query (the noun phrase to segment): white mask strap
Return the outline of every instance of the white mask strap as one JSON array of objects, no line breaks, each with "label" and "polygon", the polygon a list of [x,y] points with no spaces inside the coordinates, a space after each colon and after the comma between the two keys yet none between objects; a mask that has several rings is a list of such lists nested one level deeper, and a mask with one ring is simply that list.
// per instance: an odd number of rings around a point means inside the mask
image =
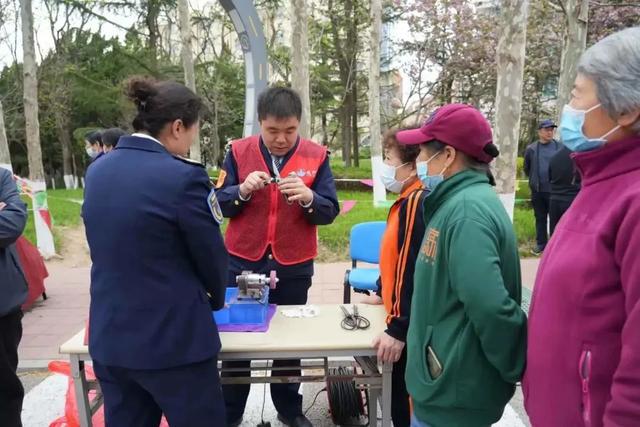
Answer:
[{"label": "white mask strap", "polygon": [[604,135],[598,139],[600,139],[605,140],[607,137],[621,128],[621,125],[618,125],[612,129]]},{"label": "white mask strap", "polygon": [[598,104],[586,110],[585,113],[586,114],[600,107],[601,105],[602,104]]}]

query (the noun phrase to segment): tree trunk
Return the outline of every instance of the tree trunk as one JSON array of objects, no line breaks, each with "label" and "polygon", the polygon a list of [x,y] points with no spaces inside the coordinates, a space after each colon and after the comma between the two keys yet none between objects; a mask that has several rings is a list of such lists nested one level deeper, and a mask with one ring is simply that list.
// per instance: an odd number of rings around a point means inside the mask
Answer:
[{"label": "tree trunk", "polygon": [[56,132],[62,148],[63,166],[63,178],[66,189],[71,189],[75,187],[75,181],[72,168],[71,154],[72,148],[72,142],[70,133],[69,116],[65,109],[60,106],[54,111],[56,126]]},{"label": "tree trunk", "polygon": [[79,175],[76,161],[76,157],[74,153],[72,151],[71,155],[72,167],[74,182],[74,186],[72,187],[76,189],[79,188],[79,181],[78,177]]},{"label": "tree trunk", "polygon": [[305,138],[311,138],[311,120],[310,97],[309,74],[309,53],[307,15],[307,6],[305,0],[290,0],[292,29],[291,38],[292,53],[291,78],[292,88],[298,92],[302,101],[302,115],[299,130],[299,134]]},{"label": "tree trunk", "polygon": [[452,103],[453,95],[453,85],[456,78],[452,75],[447,75],[442,83],[441,92],[442,101],[444,104],[448,104]]},{"label": "tree trunk", "polygon": [[147,47],[151,53],[151,68],[157,72],[158,48],[159,35],[158,20],[160,13],[160,0],[147,0],[146,4],[147,8],[145,22],[149,34]]},{"label": "tree trunk", "polygon": [[382,158],[381,135],[380,90],[380,49],[382,18],[382,0],[371,0],[370,5],[370,42],[371,46],[370,50],[369,69],[369,110],[371,153],[372,170],[374,185],[374,206],[379,205],[386,201],[386,194],[385,189],[380,177],[381,173]]},{"label": "tree trunk", "polygon": [[[350,129],[352,118],[349,110],[351,91],[351,65],[349,61],[349,46],[344,46],[340,36],[340,32],[339,28],[342,28],[339,23],[338,18],[335,13],[329,16],[331,23],[331,27],[336,57],[340,79],[344,93],[342,101],[339,108],[339,123],[342,147],[342,155],[343,161],[346,167],[351,167],[351,134]],[[344,0],[345,15],[350,18],[353,14],[353,0]],[[328,0],[328,10],[333,12],[333,0]]]},{"label": "tree trunk", "polygon": [[50,217],[47,204],[45,177],[40,142],[38,112],[38,87],[34,40],[32,4],[32,0],[20,0],[21,10],[23,43],[24,105],[26,136],[28,155],[29,173],[33,195],[33,206],[37,246],[44,258],[49,258],[55,255],[55,247],[49,221],[46,220]]},{"label": "tree trunk", "polygon": [[350,95],[347,99],[348,103],[349,120],[348,123],[351,133],[350,137],[352,152],[353,166],[359,167],[358,139],[357,120],[357,80],[358,76],[357,71],[357,58],[358,38],[357,34],[358,24],[357,14],[358,0],[349,0],[345,2],[348,19],[346,31],[346,48],[348,76],[349,76],[347,90]]},{"label": "tree trunk", "polygon": [[0,100],[0,168],[4,168],[12,171],[12,167],[8,142],[5,129],[4,117],[4,113],[2,103]]},{"label": "tree trunk", "polygon": [[211,138],[213,161],[216,166],[220,166],[223,160],[220,157],[220,153],[221,145],[220,147],[219,126],[219,118],[218,103],[216,98],[213,104],[213,116]]},{"label": "tree trunk", "polygon": [[525,55],[528,4],[528,0],[504,0],[501,16],[500,34],[497,49],[497,89],[495,107],[495,119],[494,140],[500,151],[500,155],[494,164],[497,191],[506,210],[512,219],[515,202],[515,189],[519,135]]},{"label": "tree trunk", "polygon": [[341,128],[342,144],[343,160],[346,167],[352,167],[351,154],[351,134],[350,130],[351,116],[348,106],[347,98],[351,95],[347,94],[345,98],[345,102],[341,108]]},{"label": "tree trunk", "polygon": [[327,122],[327,116],[326,112],[322,114],[321,118],[322,138],[322,144],[323,146],[327,146],[329,141],[328,137]]},{"label": "tree trunk", "polygon": [[[181,55],[185,78],[185,85],[195,93],[196,91],[196,82],[191,40],[192,40],[192,35],[190,17],[189,4],[189,0],[178,0],[178,8],[180,27],[180,32],[182,48]],[[199,128],[192,146],[190,150],[190,157],[194,160],[201,162],[202,160]]]},{"label": "tree trunk", "polygon": [[359,167],[359,139],[358,116],[358,93],[357,78],[353,83],[352,90],[353,88],[352,94],[351,117],[352,118],[351,129],[352,134],[351,141],[352,139],[353,157],[353,163],[355,167]]},{"label": "tree trunk", "polygon": [[29,175],[31,180],[43,182],[45,177],[42,159],[39,130],[38,109],[38,91],[37,70],[35,53],[33,25],[32,0],[20,0],[22,23],[23,50],[24,100],[24,106],[26,133],[26,139],[28,151],[28,155]]},{"label": "tree trunk", "polygon": [[564,0],[564,8],[566,11],[566,22],[563,46],[561,60],[561,68],[558,89],[557,103],[556,104],[558,117],[561,117],[563,106],[569,102],[571,92],[577,72],[577,66],[580,58],[586,47],[589,4],[589,0]]}]

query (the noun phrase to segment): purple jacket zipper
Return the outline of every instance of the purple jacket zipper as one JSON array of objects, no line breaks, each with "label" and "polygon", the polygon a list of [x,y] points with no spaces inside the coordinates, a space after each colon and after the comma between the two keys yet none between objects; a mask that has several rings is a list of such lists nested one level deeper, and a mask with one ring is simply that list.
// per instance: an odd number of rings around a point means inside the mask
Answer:
[{"label": "purple jacket zipper", "polygon": [[583,406],[582,409],[583,419],[585,427],[591,427],[591,400],[590,396],[589,383],[591,371],[591,350],[583,350],[579,364],[579,370],[582,386],[582,402]]}]

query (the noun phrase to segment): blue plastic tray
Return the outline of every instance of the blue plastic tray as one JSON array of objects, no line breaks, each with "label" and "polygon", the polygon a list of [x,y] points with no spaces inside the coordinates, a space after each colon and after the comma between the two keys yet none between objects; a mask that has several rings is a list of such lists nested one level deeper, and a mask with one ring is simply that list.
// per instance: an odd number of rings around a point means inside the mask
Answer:
[{"label": "blue plastic tray", "polygon": [[[227,307],[213,313],[214,318],[217,325],[234,324],[264,324],[267,320],[268,308],[268,304],[263,304],[252,301],[237,301],[237,297],[238,287],[227,287],[225,297],[225,303]],[[266,297],[268,301],[268,293]]]}]

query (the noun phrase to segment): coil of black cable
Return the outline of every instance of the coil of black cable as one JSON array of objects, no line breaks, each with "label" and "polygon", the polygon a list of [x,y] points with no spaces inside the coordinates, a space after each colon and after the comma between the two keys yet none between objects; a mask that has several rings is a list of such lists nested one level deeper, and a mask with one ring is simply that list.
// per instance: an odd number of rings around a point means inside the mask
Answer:
[{"label": "coil of black cable", "polygon": [[329,377],[327,381],[327,395],[329,403],[329,407],[333,423],[337,425],[349,425],[361,417],[365,415],[362,392],[357,388],[353,379],[345,380],[334,380],[330,377],[339,376],[347,376],[355,374],[355,368],[349,367],[329,368]]}]

